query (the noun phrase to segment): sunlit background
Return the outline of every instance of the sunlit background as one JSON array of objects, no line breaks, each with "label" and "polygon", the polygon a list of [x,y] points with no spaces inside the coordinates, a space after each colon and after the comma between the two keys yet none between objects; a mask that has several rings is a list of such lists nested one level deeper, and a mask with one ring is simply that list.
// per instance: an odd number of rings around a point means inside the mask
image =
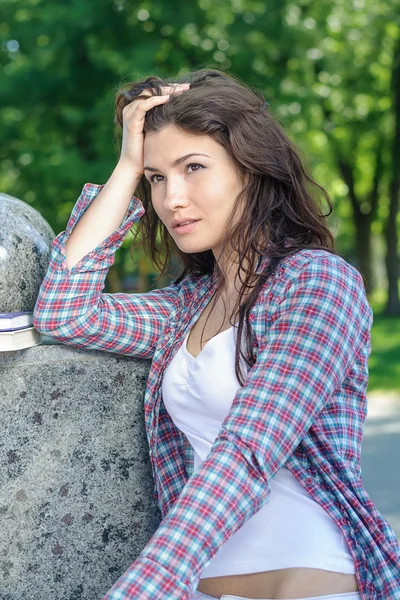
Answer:
[{"label": "sunlit background", "polygon": [[[39,210],[58,234],[63,229],[85,182],[106,183],[119,157],[113,122],[113,101],[116,90],[127,81],[148,75],[177,76],[192,68],[217,67],[233,73],[263,92],[273,112],[299,147],[316,180],[328,190],[335,207],[330,222],[340,254],[363,273],[374,314],[369,392],[370,410],[365,440],[365,455],[376,461],[376,474],[368,473],[372,496],[400,533],[400,510],[397,500],[400,484],[397,478],[378,480],[393,458],[393,443],[400,447],[400,316],[399,283],[400,100],[400,8],[398,0],[202,0],[193,1],[65,0],[58,2],[39,0],[9,0],[2,4],[0,18],[2,80],[0,114],[0,191],[18,197]],[[130,256],[131,233],[117,253],[106,280],[105,292],[142,292],[167,285],[179,272],[179,263],[173,261],[169,275],[157,280],[158,272],[140,249]]]}]

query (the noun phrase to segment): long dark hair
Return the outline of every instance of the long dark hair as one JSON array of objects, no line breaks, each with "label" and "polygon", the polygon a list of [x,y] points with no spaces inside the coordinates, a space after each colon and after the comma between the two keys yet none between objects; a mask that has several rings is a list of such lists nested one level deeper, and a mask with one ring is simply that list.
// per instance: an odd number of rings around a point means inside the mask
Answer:
[{"label": "long dark hair", "polygon": [[[235,76],[216,69],[197,69],[179,77],[162,78],[154,76],[127,84],[117,92],[115,99],[115,122],[118,126],[117,135],[123,130],[122,110],[145,90],[157,95],[162,95],[161,87],[175,83],[191,83],[190,89],[182,94],[171,97],[168,103],[156,106],[146,114],[144,133],[158,131],[171,124],[184,132],[210,136],[224,147],[241,177],[247,176],[247,183],[234,202],[232,215],[245,204],[243,216],[235,226],[228,226],[222,244],[221,257],[230,243],[230,252],[236,252],[239,259],[237,276],[241,283],[239,297],[232,314],[239,312],[238,340],[235,357],[235,372],[240,385],[244,384],[239,361],[241,355],[249,367],[255,362],[249,325],[248,316],[265,282],[274,272],[284,257],[306,248],[324,249],[334,254],[334,239],[324,219],[332,213],[332,205],[328,193],[308,175],[298,151],[285,133],[277,118],[274,118],[261,93],[248,87]],[[171,249],[182,265],[182,272],[174,283],[178,283],[187,275],[198,277],[208,274],[215,278],[217,286],[213,301],[217,301],[226,287],[225,276],[219,267],[211,249],[197,253],[185,253],[180,250],[152,206],[150,184],[143,175],[136,192],[146,211],[138,222],[132,248],[142,245],[156,267],[161,270],[159,277],[167,273],[170,266]],[[328,202],[329,212],[322,215],[314,197],[315,192]],[[247,327],[247,356],[242,355],[240,342],[245,318]],[[267,268],[261,273],[256,273],[257,258],[269,257]],[[251,293],[242,301],[247,289],[252,289]],[[244,271],[246,275],[244,282],[240,276]],[[141,241],[135,245],[138,235]],[[233,223],[234,219],[228,219],[228,223]],[[255,285],[249,285],[255,279]]]}]

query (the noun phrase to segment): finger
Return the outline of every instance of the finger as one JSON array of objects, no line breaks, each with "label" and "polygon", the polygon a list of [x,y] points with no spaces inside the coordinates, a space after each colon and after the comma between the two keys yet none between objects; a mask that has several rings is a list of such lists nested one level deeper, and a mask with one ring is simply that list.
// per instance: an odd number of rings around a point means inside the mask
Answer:
[{"label": "finger", "polygon": [[179,90],[187,90],[190,86],[190,84],[186,83],[182,83],[184,84],[173,84],[170,86],[164,86],[161,88],[163,92],[163,93],[170,94],[175,92]]},{"label": "finger", "polygon": [[[123,112],[127,117],[129,113],[135,110],[140,107],[145,111],[149,110],[153,105],[167,101],[171,95],[175,95],[180,94],[189,89],[190,84],[176,84],[175,88],[171,86],[166,86],[162,87],[162,90],[165,90],[166,93],[162,95],[152,95],[142,94],[133,101],[124,107]],[[141,102],[136,102],[138,100]]]},{"label": "finger", "polygon": [[139,119],[143,119],[147,111],[148,111],[155,106],[166,103],[169,99],[171,95],[165,95],[161,96],[152,96],[141,101],[137,103],[135,109],[133,109],[133,115],[139,115]]},{"label": "finger", "polygon": [[158,103],[165,102],[170,97],[169,95],[157,96],[152,96],[142,95],[139,97],[135,98],[135,100],[128,104],[123,108],[123,114],[127,116],[131,113],[135,113],[137,109],[142,109],[147,110]]},{"label": "finger", "polygon": [[168,95],[156,96],[152,96],[145,99],[137,105],[138,110],[139,109],[143,109],[148,110],[148,108],[154,106],[152,105],[165,101],[167,101],[170,97],[169,93]]},{"label": "finger", "polygon": [[[169,95],[176,92],[181,91],[188,90],[190,86],[191,85],[186,83],[182,84],[177,84],[172,84],[169,86],[161,86],[162,95],[166,95],[165,94]],[[147,91],[146,89],[144,94],[142,91],[141,97],[145,95],[149,97],[150,97],[154,96],[151,94],[147,94],[148,89]]]}]

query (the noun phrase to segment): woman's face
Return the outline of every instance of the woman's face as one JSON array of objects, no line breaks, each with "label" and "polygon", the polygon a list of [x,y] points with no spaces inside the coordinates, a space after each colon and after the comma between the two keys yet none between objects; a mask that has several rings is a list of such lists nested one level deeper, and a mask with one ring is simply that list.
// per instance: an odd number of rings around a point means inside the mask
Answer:
[{"label": "woman's face", "polygon": [[[228,225],[228,221],[233,204],[243,186],[232,161],[223,147],[207,134],[200,136],[182,132],[172,125],[168,125],[159,132],[145,134],[144,144],[144,175],[151,184],[151,194],[153,207],[181,251],[187,253],[196,253],[212,249],[216,260],[220,251],[220,243]],[[187,231],[174,228],[172,222],[175,219],[183,220],[195,219],[199,221]],[[183,158],[191,153],[191,157]]]}]

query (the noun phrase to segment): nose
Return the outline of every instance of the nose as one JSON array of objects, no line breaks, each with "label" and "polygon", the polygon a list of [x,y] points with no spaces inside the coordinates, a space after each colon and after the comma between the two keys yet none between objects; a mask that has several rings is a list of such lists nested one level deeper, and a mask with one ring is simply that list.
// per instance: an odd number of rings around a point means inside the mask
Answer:
[{"label": "nose", "polygon": [[164,206],[166,210],[171,211],[171,213],[176,212],[177,208],[182,207],[186,207],[188,204],[188,199],[185,188],[184,184],[178,178],[174,179],[170,178],[165,187],[166,191],[164,201]]}]

